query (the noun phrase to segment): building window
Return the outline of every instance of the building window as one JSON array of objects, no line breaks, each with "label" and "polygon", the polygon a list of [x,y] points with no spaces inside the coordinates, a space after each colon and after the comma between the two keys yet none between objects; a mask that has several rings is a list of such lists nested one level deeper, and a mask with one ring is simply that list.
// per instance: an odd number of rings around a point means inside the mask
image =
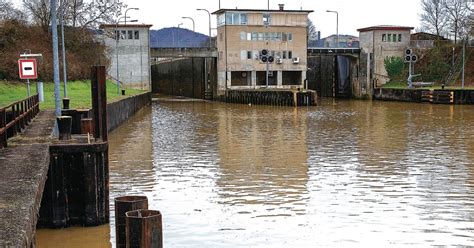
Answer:
[{"label": "building window", "polygon": [[133,32],[134,31],[130,30],[128,32],[128,39],[131,40],[133,39]]},{"label": "building window", "polygon": [[248,41],[252,40],[252,34],[251,33],[247,33],[247,39]]},{"label": "building window", "polygon": [[126,30],[122,30],[120,31],[121,33],[120,39],[126,39],[127,31]]},{"label": "building window", "polygon": [[240,15],[240,24],[243,25],[247,25],[248,20],[247,18],[247,14],[243,13],[241,14]]},{"label": "building window", "polygon": [[288,59],[292,59],[293,57],[292,51],[288,51]]},{"label": "building window", "polygon": [[263,41],[264,39],[264,34],[261,32],[259,32],[258,35],[258,39],[259,41]]},{"label": "building window", "polygon": [[134,32],[134,39],[139,40],[139,32],[140,31],[136,30]]},{"label": "building window", "polygon": [[402,42],[402,35],[400,34],[398,34],[398,42]]},{"label": "building window", "polygon": [[247,59],[252,59],[252,51],[247,51]]},{"label": "building window", "polygon": [[269,13],[264,13],[263,16],[263,24],[266,25],[270,25],[271,21],[271,14]]},{"label": "building window", "polygon": [[293,38],[292,33],[288,33],[288,41],[293,41]]},{"label": "building window", "polygon": [[271,38],[271,33],[265,32],[264,35],[264,40],[269,41]]},{"label": "building window", "polygon": [[392,35],[390,34],[388,34],[388,42],[391,42],[392,40]]},{"label": "building window", "polygon": [[241,60],[243,60],[247,59],[247,51],[243,50],[241,52]]},{"label": "building window", "polygon": [[276,52],[276,58],[281,58],[281,51],[277,51],[279,52]]},{"label": "building window", "polygon": [[394,34],[392,36],[392,41],[395,42],[397,41],[397,36],[398,35]]},{"label": "building window", "polygon": [[386,42],[387,41],[386,36],[386,34],[382,34],[382,42]]},{"label": "building window", "polygon": [[256,32],[252,32],[251,36],[252,34],[252,36],[251,40],[255,41],[258,40],[258,33]]},{"label": "building window", "polygon": [[225,25],[225,14],[222,14],[218,16],[217,25],[219,27]]},{"label": "building window", "polygon": [[282,39],[282,33],[281,32],[277,32],[276,41],[281,41]]},{"label": "building window", "polygon": [[241,32],[240,36],[241,40],[246,40],[246,36],[247,38],[246,32]]},{"label": "building window", "polygon": [[282,41],[284,41],[284,42],[288,40],[288,34],[286,33],[282,33]]},{"label": "building window", "polygon": [[287,59],[287,51],[283,51],[283,59]]},{"label": "building window", "polygon": [[[225,23],[223,24],[230,25],[247,25],[248,19],[247,14],[245,13],[238,13],[228,12],[230,13],[225,13]],[[224,25],[221,23],[222,21],[220,16],[218,22],[222,24],[218,25],[220,26]]]}]

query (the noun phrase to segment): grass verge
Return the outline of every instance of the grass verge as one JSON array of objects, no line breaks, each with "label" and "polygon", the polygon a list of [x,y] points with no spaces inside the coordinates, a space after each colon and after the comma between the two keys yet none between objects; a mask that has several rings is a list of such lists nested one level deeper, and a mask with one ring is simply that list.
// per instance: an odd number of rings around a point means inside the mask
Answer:
[{"label": "grass verge", "polygon": [[[72,81],[67,84],[68,94],[68,98],[70,98],[70,108],[91,108],[91,86],[90,81]],[[6,106],[16,101],[24,99],[27,97],[27,87],[25,82],[12,82],[0,81],[0,107]],[[132,95],[136,95],[147,91],[131,89],[126,89],[126,95],[124,96],[117,94],[117,88],[115,84],[108,80],[107,83],[107,99],[109,103],[123,99]],[[55,109],[54,94],[54,83],[45,83],[43,87],[44,89],[44,95],[45,101],[39,105],[41,109]],[[36,87],[36,83],[31,83],[31,94],[36,94],[37,90]],[[63,84],[61,84],[61,91],[60,89],[61,99],[63,96]]]}]

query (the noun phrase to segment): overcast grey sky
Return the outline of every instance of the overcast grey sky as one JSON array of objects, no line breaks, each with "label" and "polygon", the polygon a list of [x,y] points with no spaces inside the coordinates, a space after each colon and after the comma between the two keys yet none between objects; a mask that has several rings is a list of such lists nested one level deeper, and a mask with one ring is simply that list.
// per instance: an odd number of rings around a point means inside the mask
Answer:
[{"label": "overcast grey sky", "polygon": [[[318,30],[322,31],[322,36],[325,37],[336,33],[336,14],[332,13],[327,13],[326,10],[334,10],[339,12],[339,34],[346,34],[359,35],[356,29],[376,25],[398,25],[419,27],[420,0],[270,0],[270,9],[277,9],[279,3],[285,4],[285,9],[296,9],[313,10],[309,17],[313,22]],[[183,20],[181,17],[186,16],[191,17],[195,20],[196,26],[196,31],[204,34],[208,34],[208,16],[206,12],[200,11],[196,11],[197,8],[203,8],[208,10],[212,13],[219,8],[219,0],[122,0],[130,7],[137,7],[141,9],[137,11],[131,10],[127,14],[133,19],[138,19],[140,23],[153,24],[152,29],[160,29],[166,27],[172,27],[182,23],[184,28],[192,29],[192,22],[188,19]],[[222,8],[242,8],[263,9],[267,9],[267,0],[220,0]],[[211,16],[212,28],[216,27],[216,17]],[[13,0],[19,5],[22,0]]]},{"label": "overcast grey sky", "polygon": [[[347,34],[358,35],[357,29],[364,27],[376,25],[399,25],[419,27],[420,0],[270,0],[270,9],[277,9],[279,3],[285,4],[285,9],[298,9],[313,10],[314,12],[309,17],[314,23],[317,29],[321,31],[323,37],[336,33],[336,14],[332,13],[327,13],[326,10],[334,10],[339,12],[339,34]],[[196,31],[206,34],[208,33],[208,14],[202,11],[196,11],[197,7],[207,9],[212,13],[219,8],[219,0],[171,0],[167,1],[149,0],[123,0],[130,7],[139,7],[140,11],[128,11],[129,15],[133,18],[137,18],[141,22],[153,24],[153,29],[159,29],[165,27],[178,26],[181,22],[185,28],[192,29],[192,24],[191,20],[184,20],[180,17],[185,16],[192,17],[196,23]],[[267,9],[267,0],[220,0],[221,4],[221,8],[248,8]],[[212,16],[212,28],[216,27],[215,16]]]}]

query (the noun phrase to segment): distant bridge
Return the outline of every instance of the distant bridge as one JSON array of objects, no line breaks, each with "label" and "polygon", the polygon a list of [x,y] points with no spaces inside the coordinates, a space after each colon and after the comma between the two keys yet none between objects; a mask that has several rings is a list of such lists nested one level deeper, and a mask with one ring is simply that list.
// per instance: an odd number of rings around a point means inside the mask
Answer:
[{"label": "distant bridge", "polygon": [[357,56],[360,54],[361,50],[360,48],[325,48],[309,47],[308,49],[307,56],[310,57],[325,55],[332,56]]},{"label": "distant bridge", "polygon": [[[217,58],[217,48],[199,47],[196,48],[151,48],[151,57],[156,58],[185,58],[189,57],[198,58]],[[324,48],[308,47],[308,57],[319,56],[323,55],[334,56],[338,55],[343,56],[358,56],[362,50],[359,48]]]},{"label": "distant bridge", "polygon": [[199,58],[217,58],[217,49],[215,48],[202,47],[198,47],[196,48],[151,48],[151,57],[154,58],[184,58],[188,57]]}]

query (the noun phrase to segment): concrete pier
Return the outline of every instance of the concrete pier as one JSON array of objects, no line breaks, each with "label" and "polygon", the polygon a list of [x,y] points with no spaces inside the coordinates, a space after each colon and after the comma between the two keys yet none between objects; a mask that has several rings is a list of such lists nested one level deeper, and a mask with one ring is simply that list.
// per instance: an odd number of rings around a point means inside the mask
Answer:
[{"label": "concrete pier", "polygon": [[34,237],[43,190],[47,175],[49,164],[49,150],[50,137],[54,124],[54,112],[50,111],[42,111],[34,120],[30,126],[21,134],[13,138],[9,139],[9,147],[0,150],[0,247],[34,247]]}]

